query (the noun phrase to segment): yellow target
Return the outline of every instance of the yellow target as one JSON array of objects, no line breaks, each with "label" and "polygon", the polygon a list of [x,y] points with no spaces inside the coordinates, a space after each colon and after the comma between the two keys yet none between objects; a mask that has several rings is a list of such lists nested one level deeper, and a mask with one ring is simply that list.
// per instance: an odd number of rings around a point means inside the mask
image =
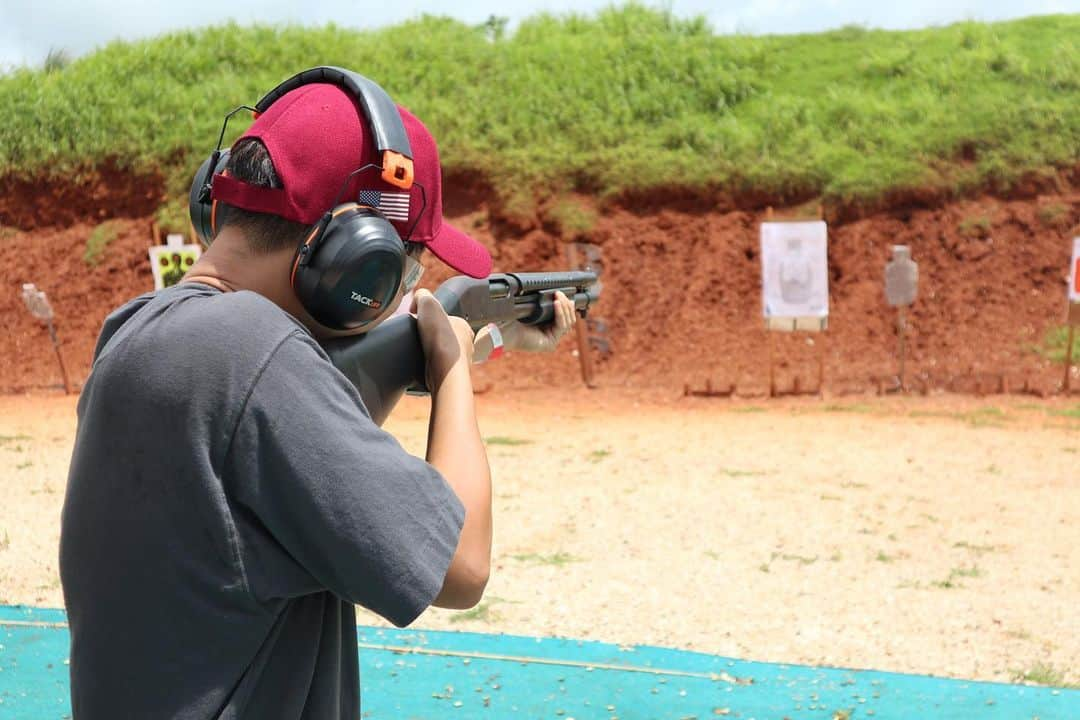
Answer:
[{"label": "yellow target", "polygon": [[187,244],[179,245],[168,245],[154,246],[150,250],[151,267],[155,282],[155,289],[159,290],[177,284],[198,259],[201,253],[201,247],[194,244]]}]

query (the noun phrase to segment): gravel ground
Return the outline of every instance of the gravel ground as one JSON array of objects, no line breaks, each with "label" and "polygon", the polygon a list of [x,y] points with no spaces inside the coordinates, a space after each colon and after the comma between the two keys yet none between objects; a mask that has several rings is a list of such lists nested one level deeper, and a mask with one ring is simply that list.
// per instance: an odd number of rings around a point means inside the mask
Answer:
[{"label": "gravel ground", "polygon": [[[570,637],[672,646],[749,659],[876,669],[991,680],[1013,680],[1028,673],[1058,683],[1080,680],[1080,404],[1057,401],[940,398],[765,402],[677,399],[607,390],[586,394],[569,390],[480,395],[479,403],[495,481],[496,537],[493,575],[483,602],[471,612],[428,610],[416,627]],[[75,424],[73,397],[0,396],[0,471],[6,494],[0,506],[0,602],[62,606],[57,566],[58,521]],[[408,398],[388,424],[411,452],[423,453],[427,402]],[[379,618],[362,611],[360,623],[380,624]]]}]

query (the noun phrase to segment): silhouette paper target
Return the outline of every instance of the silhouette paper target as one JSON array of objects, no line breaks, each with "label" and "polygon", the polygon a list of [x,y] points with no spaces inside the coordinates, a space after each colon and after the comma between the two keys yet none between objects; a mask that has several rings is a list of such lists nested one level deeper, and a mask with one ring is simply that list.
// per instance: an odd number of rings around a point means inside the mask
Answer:
[{"label": "silhouette paper target", "polygon": [[825,221],[808,222],[766,222],[761,225],[763,312],[765,318],[825,318],[828,314],[827,232]]}]

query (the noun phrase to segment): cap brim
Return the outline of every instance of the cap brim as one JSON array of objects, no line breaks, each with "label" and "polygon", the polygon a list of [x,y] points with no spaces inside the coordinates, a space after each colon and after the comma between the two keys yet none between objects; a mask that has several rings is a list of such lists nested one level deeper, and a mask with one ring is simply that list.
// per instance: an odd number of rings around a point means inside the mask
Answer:
[{"label": "cap brim", "polygon": [[475,278],[486,278],[491,272],[493,263],[489,252],[483,245],[463,232],[444,222],[434,238],[426,243],[426,247],[441,260],[453,268]]}]

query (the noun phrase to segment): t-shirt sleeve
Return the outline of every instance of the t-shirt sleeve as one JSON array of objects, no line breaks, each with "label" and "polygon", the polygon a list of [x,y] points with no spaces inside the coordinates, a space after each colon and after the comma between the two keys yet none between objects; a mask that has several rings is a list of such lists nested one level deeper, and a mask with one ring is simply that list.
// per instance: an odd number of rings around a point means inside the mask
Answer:
[{"label": "t-shirt sleeve", "polygon": [[401,627],[411,622],[432,602],[440,590],[458,542],[464,516],[462,504],[440,473],[425,461],[407,453],[392,436],[380,429],[368,416],[357,393],[309,336],[297,331],[280,344],[267,361],[252,388],[237,424],[227,460],[227,490],[251,518],[252,531],[242,534],[243,555],[255,558],[248,578],[257,594],[289,595],[311,592],[310,578],[347,601],[364,606]]}]

